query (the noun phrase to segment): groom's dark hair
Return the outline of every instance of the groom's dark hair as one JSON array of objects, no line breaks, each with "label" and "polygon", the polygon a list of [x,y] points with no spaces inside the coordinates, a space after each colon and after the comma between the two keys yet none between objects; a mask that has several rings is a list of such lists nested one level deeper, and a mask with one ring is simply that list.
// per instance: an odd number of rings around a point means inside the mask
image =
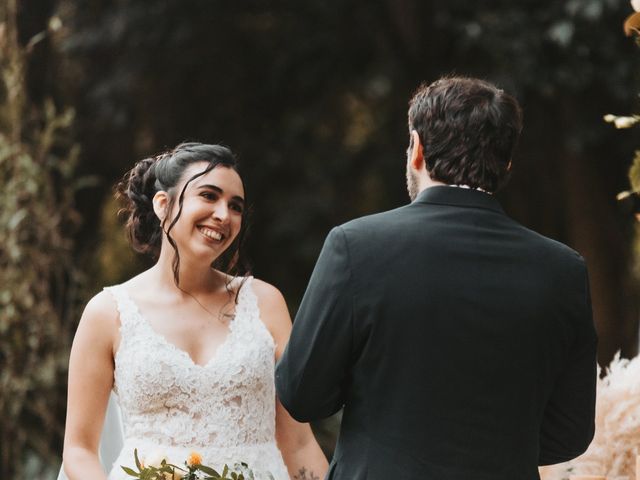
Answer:
[{"label": "groom's dark hair", "polygon": [[408,116],[409,130],[416,130],[421,141],[427,171],[432,179],[449,184],[462,184],[494,192],[505,184],[509,176],[510,164],[522,127],[522,112],[515,98],[490,83],[479,79],[460,77],[450,77],[440,79],[428,85],[424,83],[411,98]]}]

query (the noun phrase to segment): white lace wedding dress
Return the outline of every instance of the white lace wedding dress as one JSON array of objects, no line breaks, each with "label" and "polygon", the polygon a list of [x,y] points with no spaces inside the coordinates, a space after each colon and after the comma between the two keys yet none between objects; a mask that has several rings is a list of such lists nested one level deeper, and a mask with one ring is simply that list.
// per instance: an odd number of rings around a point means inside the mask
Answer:
[{"label": "white lace wedding dress", "polygon": [[115,358],[114,391],[118,396],[123,420],[124,444],[108,476],[109,480],[131,479],[120,466],[135,467],[134,451],[137,447],[140,459],[165,455],[171,463],[182,465],[192,451],[202,454],[202,463],[220,471],[224,464],[247,463],[254,472],[256,480],[290,480],[275,438],[274,341],[259,316],[258,304],[249,277],[240,291],[234,319],[230,323],[228,336],[205,366],[195,364],[189,355],[155,332],[122,285],[106,288],[116,299],[121,321],[121,342]]}]

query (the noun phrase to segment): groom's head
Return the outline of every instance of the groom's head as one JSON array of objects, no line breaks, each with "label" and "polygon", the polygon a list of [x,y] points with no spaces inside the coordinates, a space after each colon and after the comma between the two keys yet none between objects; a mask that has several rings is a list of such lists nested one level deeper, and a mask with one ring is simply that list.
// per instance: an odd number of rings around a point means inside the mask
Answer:
[{"label": "groom's head", "polygon": [[422,85],[411,99],[408,117],[410,136],[408,167],[408,180],[410,195],[413,199],[420,189],[420,175],[427,175],[429,180],[446,184],[465,185],[495,193],[506,181],[511,165],[511,160],[522,126],[522,116],[520,107],[514,98],[488,82],[473,78],[451,77],[438,80],[428,85]]}]

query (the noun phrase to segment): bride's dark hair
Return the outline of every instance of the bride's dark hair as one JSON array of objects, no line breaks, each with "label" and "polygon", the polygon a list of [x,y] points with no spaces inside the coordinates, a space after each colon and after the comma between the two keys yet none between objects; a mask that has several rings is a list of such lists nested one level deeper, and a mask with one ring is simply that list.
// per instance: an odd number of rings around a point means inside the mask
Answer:
[{"label": "bride's dark hair", "polygon": [[[239,173],[237,159],[230,149],[224,146],[191,142],[181,144],[154,157],[146,158],[138,162],[123,178],[116,187],[117,196],[125,203],[119,213],[126,217],[126,229],[132,246],[136,251],[150,255],[154,260],[158,259],[161,247],[163,231],[175,252],[173,263],[174,280],[179,287],[179,274],[180,258],[178,248],[170,233],[175,224],[181,216],[185,190],[192,181],[219,166],[230,168]],[[249,267],[242,253],[242,248],[247,228],[247,207],[243,211],[240,232],[229,247],[210,266],[233,276],[248,275]],[[168,211],[172,211],[174,204],[178,203],[178,211],[167,227],[168,217],[161,222],[153,210],[152,199],[157,191],[166,191],[169,195]],[[207,162],[207,167],[189,178],[177,196],[175,190],[185,171],[191,164]]]}]

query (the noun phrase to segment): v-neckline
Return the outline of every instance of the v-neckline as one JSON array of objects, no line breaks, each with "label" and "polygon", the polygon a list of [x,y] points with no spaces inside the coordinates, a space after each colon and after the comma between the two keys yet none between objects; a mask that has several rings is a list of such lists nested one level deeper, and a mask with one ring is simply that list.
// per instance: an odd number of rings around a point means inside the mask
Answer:
[{"label": "v-neckline", "polygon": [[132,312],[137,316],[141,323],[145,325],[153,336],[157,338],[166,346],[173,350],[187,359],[191,366],[201,369],[205,369],[211,365],[220,355],[220,351],[228,345],[232,338],[238,318],[239,311],[238,307],[243,299],[243,290],[246,286],[242,283],[238,295],[238,302],[236,306],[234,318],[230,322],[228,326],[228,331],[223,341],[218,346],[212,356],[203,364],[197,363],[189,353],[168,340],[164,335],[156,331],[146,317],[141,311],[137,304],[124,286],[120,287],[128,301],[132,307]]}]

